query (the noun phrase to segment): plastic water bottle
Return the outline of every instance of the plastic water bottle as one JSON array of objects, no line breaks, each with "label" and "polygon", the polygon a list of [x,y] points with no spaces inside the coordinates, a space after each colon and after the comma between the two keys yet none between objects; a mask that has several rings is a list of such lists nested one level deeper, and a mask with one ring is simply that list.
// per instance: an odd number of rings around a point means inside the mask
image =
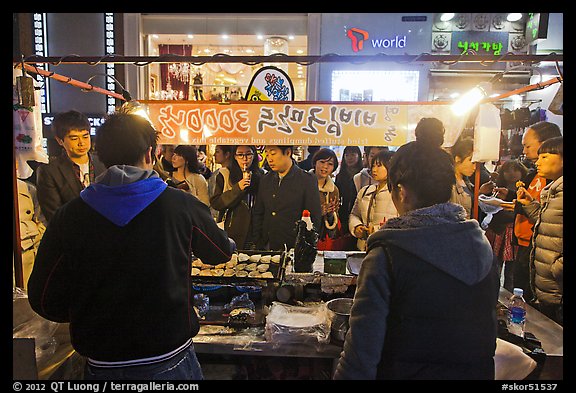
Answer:
[{"label": "plastic water bottle", "polygon": [[308,210],[303,210],[302,215],[302,221],[306,223],[306,226],[307,230],[311,230],[313,229],[313,225],[312,221],[310,217],[310,211]]},{"label": "plastic water bottle", "polygon": [[523,297],[523,289],[519,288],[514,288],[513,293],[509,300],[508,307],[508,328],[509,332],[518,336],[524,337],[524,331],[526,320],[526,303]]}]

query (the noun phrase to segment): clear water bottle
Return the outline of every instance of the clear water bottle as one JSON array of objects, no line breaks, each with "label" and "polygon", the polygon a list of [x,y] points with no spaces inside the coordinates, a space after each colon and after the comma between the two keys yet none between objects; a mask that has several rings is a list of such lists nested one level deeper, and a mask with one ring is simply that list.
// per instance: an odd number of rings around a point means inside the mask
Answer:
[{"label": "clear water bottle", "polygon": [[508,328],[509,332],[518,336],[524,337],[524,332],[526,320],[526,303],[523,297],[523,289],[519,288],[514,288],[513,293],[509,300],[508,307]]}]

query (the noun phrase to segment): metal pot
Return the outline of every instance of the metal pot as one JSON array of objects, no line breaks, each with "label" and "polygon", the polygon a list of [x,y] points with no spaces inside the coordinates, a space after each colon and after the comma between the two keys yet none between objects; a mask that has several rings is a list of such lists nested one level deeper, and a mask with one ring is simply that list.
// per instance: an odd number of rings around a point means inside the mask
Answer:
[{"label": "metal pot", "polygon": [[349,322],[350,312],[353,302],[353,298],[336,298],[327,302],[326,305],[329,311],[331,322],[331,337],[337,341],[343,342],[349,327]]}]

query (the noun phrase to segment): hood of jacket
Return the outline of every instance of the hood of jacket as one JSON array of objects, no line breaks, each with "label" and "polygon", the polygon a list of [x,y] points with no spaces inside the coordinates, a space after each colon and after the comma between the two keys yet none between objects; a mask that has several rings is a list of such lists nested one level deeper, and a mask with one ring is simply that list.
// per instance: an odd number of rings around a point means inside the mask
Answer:
[{"label": "hood of jacket", "polygon": [[146,170],[134,166],[124,165],[114,165],[109,168],[97,178],[95,183],[91,184],[80,193],[80,197],[90,206],[116,225],[125,226],[161,194],[166,189],[167,185],[154,170]]},{"label": "hood of jacket", "polygon": [[364,168],[359,172],[361,177],[364,177],[370,180],[370,181],[374,181],[373,180],[371,173],[371,168]]},{"label": "hood of jacket", "polygon": [[[335,191],[335,183],[331,176],[328,176],[324,185],[318,187],[320,192],[331,193]],[[310,169],[308,172],[315,175],[316,177],[315,170],[316,169]]]},{"label": "hood of jacket", "polygon": [[384,243],[393,245],[405,250],[468,285],[472,285],[481,281],[491,271],[493,260],[493,252],[489,242],[476,220],[466,219],[466,210],[460,205],[448,202],[410,211],[404,215],[389,219],[384,227],[370,236],[367,245],[368,250]]}]

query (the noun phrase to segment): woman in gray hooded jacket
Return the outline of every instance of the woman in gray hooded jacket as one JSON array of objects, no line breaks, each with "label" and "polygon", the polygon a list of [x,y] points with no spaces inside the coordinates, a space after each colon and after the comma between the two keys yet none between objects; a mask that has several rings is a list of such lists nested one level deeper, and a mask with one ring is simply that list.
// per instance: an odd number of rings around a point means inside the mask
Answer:
[{"label": "woman in gray hooded jacket", "polygon": [[530,221],[535,223],[533,231],[532,243],[533,247],[530,257],[531,286],[536,296],[536,307],[543,313],[558,323],[563,325],[563,165],[563,137],[555,137],[544,142],[539,149],[536,164],[539,175],[553,181],[542,189],[539,201],[533,199],[523,186],[519,187],[517,193],[517,201],[523,205],[523,209]]},{"label": "woman in gray hooded jacket", "polygon": [[499,283],[491,247],[476,220],[467,220],[464,208],[449,201],[455,180],[453,161],[448,153],[438,147],[412,141],[397,150],[389,165],[388,182],[394,204],[400,216],[387,220],[384,227],[369,236],[367,253],[361,265],[349,321],[350,325],[333,379],[495,379],[494,359],[497,328],[496,311]]}]

